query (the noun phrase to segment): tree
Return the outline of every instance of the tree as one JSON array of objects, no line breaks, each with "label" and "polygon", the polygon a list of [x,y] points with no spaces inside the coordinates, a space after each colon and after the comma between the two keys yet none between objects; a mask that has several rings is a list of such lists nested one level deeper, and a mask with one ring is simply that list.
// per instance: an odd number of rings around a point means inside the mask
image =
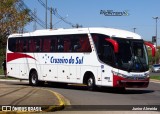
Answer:
[{"label": "tree", "polygon": [[32,19],[30,15],[29,16],[30,10],[28,9],[23,8],[23,5],[21,4],[21,0],[1,0],[0,5],[0,56],[3,55],[5,55],[5,51],[4,47],[6,47],[6,43],[8,35],[14,33],[18,33],[23,32],[24,26],[30,22],[32,21]]}]

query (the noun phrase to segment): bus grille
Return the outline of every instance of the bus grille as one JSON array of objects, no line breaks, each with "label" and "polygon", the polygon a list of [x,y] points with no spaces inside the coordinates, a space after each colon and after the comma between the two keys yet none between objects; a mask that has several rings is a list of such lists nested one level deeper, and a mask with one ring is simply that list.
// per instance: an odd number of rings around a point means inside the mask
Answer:
[{"label": "bus grille", "polygon": [[145,77],[128,77],[125,79],[132,80],[145,80],[147,78]]}]

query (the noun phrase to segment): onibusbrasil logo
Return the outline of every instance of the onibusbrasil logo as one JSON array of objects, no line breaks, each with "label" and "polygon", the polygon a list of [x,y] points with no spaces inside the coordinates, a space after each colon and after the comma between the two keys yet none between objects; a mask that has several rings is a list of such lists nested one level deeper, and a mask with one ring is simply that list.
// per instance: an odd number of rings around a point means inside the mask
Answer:
[{"label": "onibusbrasil logo", "polygon": [[8,112],[12,111],[19,112],[41,112],[42,111],[42,107],[40,106],[2,106],[2,107],[1,111],[4,112]]},{"label": "onibusbrasil logo", "polygon": [[100,10],[100,14],[106,16],[129,16],[129,14],[128,10],[121,11],[107,10]]}]

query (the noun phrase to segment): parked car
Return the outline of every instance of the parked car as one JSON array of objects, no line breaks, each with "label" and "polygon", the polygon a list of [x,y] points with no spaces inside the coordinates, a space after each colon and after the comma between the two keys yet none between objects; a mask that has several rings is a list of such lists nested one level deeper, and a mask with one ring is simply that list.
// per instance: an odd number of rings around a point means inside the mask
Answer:
[{"label": "parked car", "polygon": [[151,71],[154,72],[160,72],[160,64],[154,64],[153,66],[152,64]]}]

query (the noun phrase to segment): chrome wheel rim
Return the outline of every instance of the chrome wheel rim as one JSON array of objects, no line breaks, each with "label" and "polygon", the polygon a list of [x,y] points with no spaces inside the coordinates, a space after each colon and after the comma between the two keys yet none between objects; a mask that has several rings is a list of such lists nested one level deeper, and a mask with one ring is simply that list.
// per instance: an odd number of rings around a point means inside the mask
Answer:
[{"label": "chrome wheel rim", "polygon": [[35,84],[36,84],[36,75],[34,73],[32,76],[32,83]]},{"label": "chrome wheel rim", "polygon": [[90,77],[88,81],[88,85],[90,88],[93,84],[93,79],[91,78]]}]

